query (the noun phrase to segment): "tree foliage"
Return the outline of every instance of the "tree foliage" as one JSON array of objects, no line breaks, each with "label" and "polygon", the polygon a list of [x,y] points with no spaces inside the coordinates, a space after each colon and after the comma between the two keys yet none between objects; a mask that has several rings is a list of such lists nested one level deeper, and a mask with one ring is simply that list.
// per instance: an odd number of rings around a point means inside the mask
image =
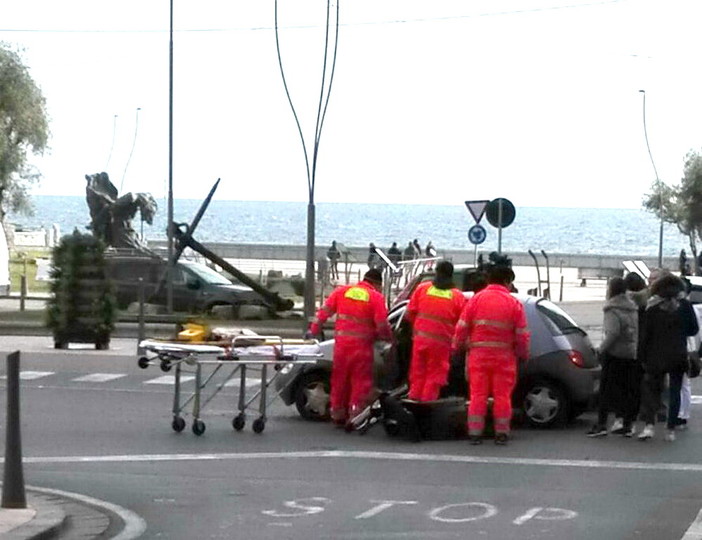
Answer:
[{"label": "tree foliage", "polygon": [[697,151],[691,151],[685,156],[683,176],[678,184],[670,186],[657,179],[652,185],[650,193],[644,194],[643,207],[665,222],[675,224],[681,233],[688,237],[691,250],[697,267],[697,241],[702,238],[702,154]]},{"label": "tree foliage", "polygon": [[49,135],[48,120],[45,101],[41,91],[32,78],[17,52],[13,50],[6,44],[0,42],[0,220],[3,220],[8,211],[27,213],[31,211],[28,188],[39,179],[39,174],[28,162],[28,153],[41,154],[45,150]]}]

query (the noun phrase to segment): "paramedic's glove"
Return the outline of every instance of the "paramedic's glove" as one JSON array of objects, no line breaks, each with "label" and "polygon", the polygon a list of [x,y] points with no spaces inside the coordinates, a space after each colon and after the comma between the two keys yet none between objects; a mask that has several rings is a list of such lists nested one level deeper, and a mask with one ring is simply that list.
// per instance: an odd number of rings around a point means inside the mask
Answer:
[{"label": "paramedic's glove", "polygon": [[307,330],[303,336],[305,340],[310,340],[315,339],[316,336],[315,335],[311,330]]}]

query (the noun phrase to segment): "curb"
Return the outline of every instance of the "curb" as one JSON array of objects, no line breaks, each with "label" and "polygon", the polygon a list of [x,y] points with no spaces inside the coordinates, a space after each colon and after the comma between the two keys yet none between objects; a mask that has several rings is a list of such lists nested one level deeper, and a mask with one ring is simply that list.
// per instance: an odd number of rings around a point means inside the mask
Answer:
[{"label": "curb", "polygon": [[36,511],[35,516],[25,523],[14,528],[3,534],[3,539],[12,540],[43,540],[53,538],[59,534],[67,525],[67,516],[59,497],[41,494],[27,491],[27,505]]}]

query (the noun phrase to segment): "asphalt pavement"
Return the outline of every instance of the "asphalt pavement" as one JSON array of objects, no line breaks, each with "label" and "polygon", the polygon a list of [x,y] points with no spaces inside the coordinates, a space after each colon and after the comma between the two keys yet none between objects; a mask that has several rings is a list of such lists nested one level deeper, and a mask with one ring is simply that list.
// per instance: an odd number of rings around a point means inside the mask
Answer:
[{"label": "asphalt pavement", "polygon": [[[140,537],[146,525],[137,517],[131,516],[107,502],[94,500],[76,493],[26,486],[26,508],[0,508],[0,537],[14,540],[40,538],[116,538],[123,540]],[[55,350],[50,332],[40,324],[23,323],[19,321],[0,321],[0,352],[16,351],[46,355],[73,355],[82,351],[88,355],[95,348],[88,344],[71,344],[68,350]],[[603,300],[581,300],[557,304],[573,317],[577,323],[587,331],[596,345],[601,339]],[[233,326],[250,329],[261,335],[278,335],[282,337],[300,337],[304,326],[300,317],[286,319],[238,321]],[[108,351],[99,351],[103,355],[136,357],[139,331],[136,323],[118,323]],[[174,325],[152,325],[147,328],[148,337],[166,337],[174,331]],[[17,300],[0,300],[0,311],[18,310]],[[29,300],[26,304],[26,309],[41,309],[43,301]]]}]

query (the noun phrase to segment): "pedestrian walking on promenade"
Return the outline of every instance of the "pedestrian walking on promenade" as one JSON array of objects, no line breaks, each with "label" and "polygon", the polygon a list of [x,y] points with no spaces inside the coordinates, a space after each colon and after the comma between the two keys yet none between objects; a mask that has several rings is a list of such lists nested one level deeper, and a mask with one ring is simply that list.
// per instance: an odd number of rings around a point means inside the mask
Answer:
[{"label": "pedestrian walking on promenade", "polygon": [[431,281],[426,281],[417,286],[410,299],[406,314],[413,331],[412,350],[409,377],[409,399],[420,401],[430,401],[438,399],[441,388],[446,385],[450,366],[451,342],[456,324],[461,314],[465,299],[462,293],[453,283],[453,264],[448,261],[440,261],[436,268],[436,277]]},{"label": "pedestrian walking on promenade", "polygon": [[413,260],[415,257],[415,249],[411,240],[409,243],[408,241],[408,246],[404,249],[403,253],[402,260],[405,261]]},{"label": "pedestrian walking on promenade", "polygon": [[665,274],[652,283],[651,288],[652,295],[647,304],[644,322],[641,351],[644,376],[642,393],[641,418],[645,425],[638,437],[641,441],[652,438],[655,432],[654,427],[657,412],[661,404],[661,399],[666,373],[669,378],[669,385],[666,440],[675,441],[674,431],[679,413],[681,388],[683,376],[688,369],[687,346],[687,337],[695,335],[699,329],[698,322],[691,304],[684,297],[685,288],[681,279],[671,274]]},{"label": "pedestrian walking on promenade", "polygon": [[355,417],[366,407],[373,384],[373,372],[374,344],[376,340],[392,341],[392,333],[387,320],[387,310],[384,298],[380,291],[382,287],[382,273],[377,269],[371,269],[366,272],[362,281],[356,284],[337,287],[329,296],[314,318],[305,337],[309,338],[321,335],[322,325],[328,319],[336,313],[334,355],[334,361],[332,365],[330,400],[330,412],[332,420],[336,425],[350,427],[349,421]]},{"label": "pedestrian walking on promenade", "polygon": [[415,238],[412,242],[412,244],[414,251],[414,258],[422,258],[422,250],[421,246],[418,241],[419,240]]},{"label": "pedestrian walking on promenade", "polygon": [[610,412],[615,412],[615,419],[610,432],[631,437],[634,433],[633,426],[638,410],[639,387],[640,383],[639,370],[639,363],[637,359],[638,331],[638,313],[637,306],[626,293],[626,283],[623,278],[613,277],[608,281],[607,300],[603,308],[604,314],[604,338],[598,350],[602,371],[599,395],[598,417],[596,422],[589,431],[587,435],[591,437],[607,436],[607,419]]},{"label": "pedestrian walking on promenade", "polygon": [[391,246],[388,250],[388,257],[391,262],[397,266],[402,258],[402,253],[398,247],[397,242],[393,242]]},{"label": "pedestrian walking on promenade", "polygon": [[470,397],[468,411],[468,429],[470,444],[481,444],[485,425],[488,397],[493,396],[493,415],[496,444],[506,444],[509,436],[512,407],[511,397],[516,381],[518,359],[527,359],[529,350],[529,334],[524,309],[520,301],[510,294],[509,288],[515,277],[508,258],[502,256],[496,258],[487,270],[488,285],[466,302],[453,337],[452,350],[468,350],[467,360]]},{"label": "pedestrian walking on promenade", "polygon": [[369,250],[367,262],[369,269],[375,269],[381,267],[382,261],[380,257],[377,252],[375,244],[371,242],[369,245]]},{"label": "pedestrian walking on promenade", "polygon": [[330,262],[330,274],[332,280],[339,280],[338,266],[338,262],[341,255],[335,240],[333,240],[331,245],[327,251],[327,257]]}]

